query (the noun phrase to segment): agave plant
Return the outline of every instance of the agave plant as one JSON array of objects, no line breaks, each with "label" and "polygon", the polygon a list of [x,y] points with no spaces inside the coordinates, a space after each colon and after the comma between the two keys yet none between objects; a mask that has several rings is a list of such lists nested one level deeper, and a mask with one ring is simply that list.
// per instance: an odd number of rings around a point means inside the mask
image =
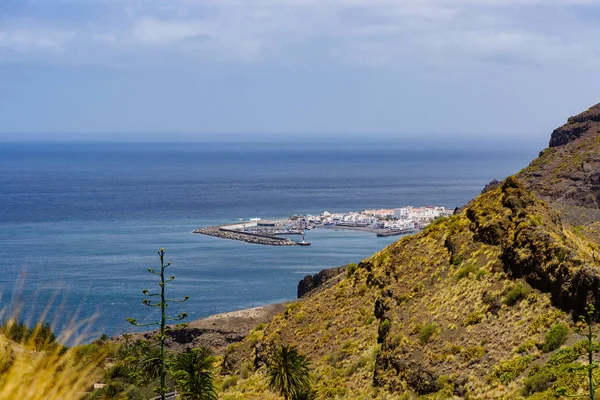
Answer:
[{"label": "agave plant", "polygon": [[309,371],[310,367],[310,362],[304,355],[300,354],[294,346],[288,345],[281,345],[276,348],[273,353],[267,369],[269,386],[272,390],[278,393],[287,400],[292,400],[304,398],[311,392],[310,388],[311,384]]}]

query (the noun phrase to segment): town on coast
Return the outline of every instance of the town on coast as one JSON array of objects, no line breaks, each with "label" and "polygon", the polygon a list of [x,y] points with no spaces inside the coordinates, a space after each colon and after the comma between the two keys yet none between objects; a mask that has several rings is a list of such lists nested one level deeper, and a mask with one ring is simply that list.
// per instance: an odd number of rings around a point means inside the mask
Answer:
[{"label": "town on coast", "polygon": [[[399,208],[364,210],[360,212],[332,213],[325,211],[318,215],[293,215],[286,219],[269,219],[253,218],[239,221],[233,224],[214,226],[196,229],[194,233],[257,244],[280,246],[307,246],[311,243],[304,240],[305,232],[312,229],[341,229],[356,230],[372,232],[381,237],[410,234],[422,229],[434,220],[438,218],[451,215],[454,211],[438,206],[417,207],[407,206]],[[297,235],[302,235],[302,240],[298,241],[291,238]]]}]

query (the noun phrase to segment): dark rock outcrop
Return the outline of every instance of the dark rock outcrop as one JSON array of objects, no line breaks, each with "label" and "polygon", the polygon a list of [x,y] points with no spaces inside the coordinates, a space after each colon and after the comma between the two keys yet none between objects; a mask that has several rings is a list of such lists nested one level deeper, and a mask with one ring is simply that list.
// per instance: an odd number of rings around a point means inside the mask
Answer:
[{"label": "dark rock outcrop", "polygon": [[346,266],[342,267],[326,269],[321,271],[314,275],[307,275],[299,282],[297,292],[297,297],[300,298],[313,291],[321,287],[326,283],[333,283],[332,279],[336,278],[346,271]]},{"label": "dark rock outcrop", "polygon": [[416,393],[420,395],[425,395],[433,393],[439,390],[438,380],[438,376],[433,372],[420,363],[415,361],[407,361],[403,359],[395,357],[378,357],[376,363],[373,382],[373,386],[378,387],[386,386],[392,392],[402,392],[405,384]]},{"label": "dark rock outcrop", "polygon": [[596,134],[599,128],[600,130],[600,104],[597,104],[586,111],[575,116],[569,118],[567,124],[564,125],[556,129],[552,134],[549,145],[551,147],[555,147],[563,145],[573,141],[577,139],[591,130],[594,130]]},{"label": "dark rock outcrop", "polygon": [[500,185],[501,183],[501,182],[495,179],[486,184],[481,193],[483,193],[482,194],[494,189]]},{"label": "dark rock outcrop", "polygon": [[526,187],[548,203],[554,208],[561,212],[563,220],[572,225],[585,225],[591,222],[600,221],[600,103],[586,111],[576,116],[569,118],[568,123],[553,132],[550,142],[550,147],[540,152],[539,157],[532,161],[530,165],[519,173],[518,177]]}]

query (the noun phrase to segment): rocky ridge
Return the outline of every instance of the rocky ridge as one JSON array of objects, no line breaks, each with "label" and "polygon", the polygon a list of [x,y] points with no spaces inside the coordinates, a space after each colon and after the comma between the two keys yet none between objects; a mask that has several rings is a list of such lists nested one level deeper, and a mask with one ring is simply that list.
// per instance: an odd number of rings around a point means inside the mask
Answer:
[{"label": "rocky ridge", "polygon": [[569,118],[567,124],[555,130],[552,134],[550,142],[550,147],[542,151],[537,159],[519,173],[518,177],[527,188],[549,203],[553,207],[562,212],[564,221],[572,225],[585,225],[600,221],[600,103],[578,115]]}]

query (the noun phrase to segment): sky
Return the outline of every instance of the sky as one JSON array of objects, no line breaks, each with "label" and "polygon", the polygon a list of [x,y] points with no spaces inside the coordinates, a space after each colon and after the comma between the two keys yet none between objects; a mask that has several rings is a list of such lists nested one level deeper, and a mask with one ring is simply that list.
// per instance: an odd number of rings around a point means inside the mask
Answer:
[{"label": "sky", "polygon": [[285,140],[289,138],[382,139],[426,138],[445,140],[480,138],[513,141],[517,139],[547,140],[552,130],[574,115],[600,102],[600,0],[44,0],[0,0],[0,141],[31,140],[121,140],[158,141]]}]

